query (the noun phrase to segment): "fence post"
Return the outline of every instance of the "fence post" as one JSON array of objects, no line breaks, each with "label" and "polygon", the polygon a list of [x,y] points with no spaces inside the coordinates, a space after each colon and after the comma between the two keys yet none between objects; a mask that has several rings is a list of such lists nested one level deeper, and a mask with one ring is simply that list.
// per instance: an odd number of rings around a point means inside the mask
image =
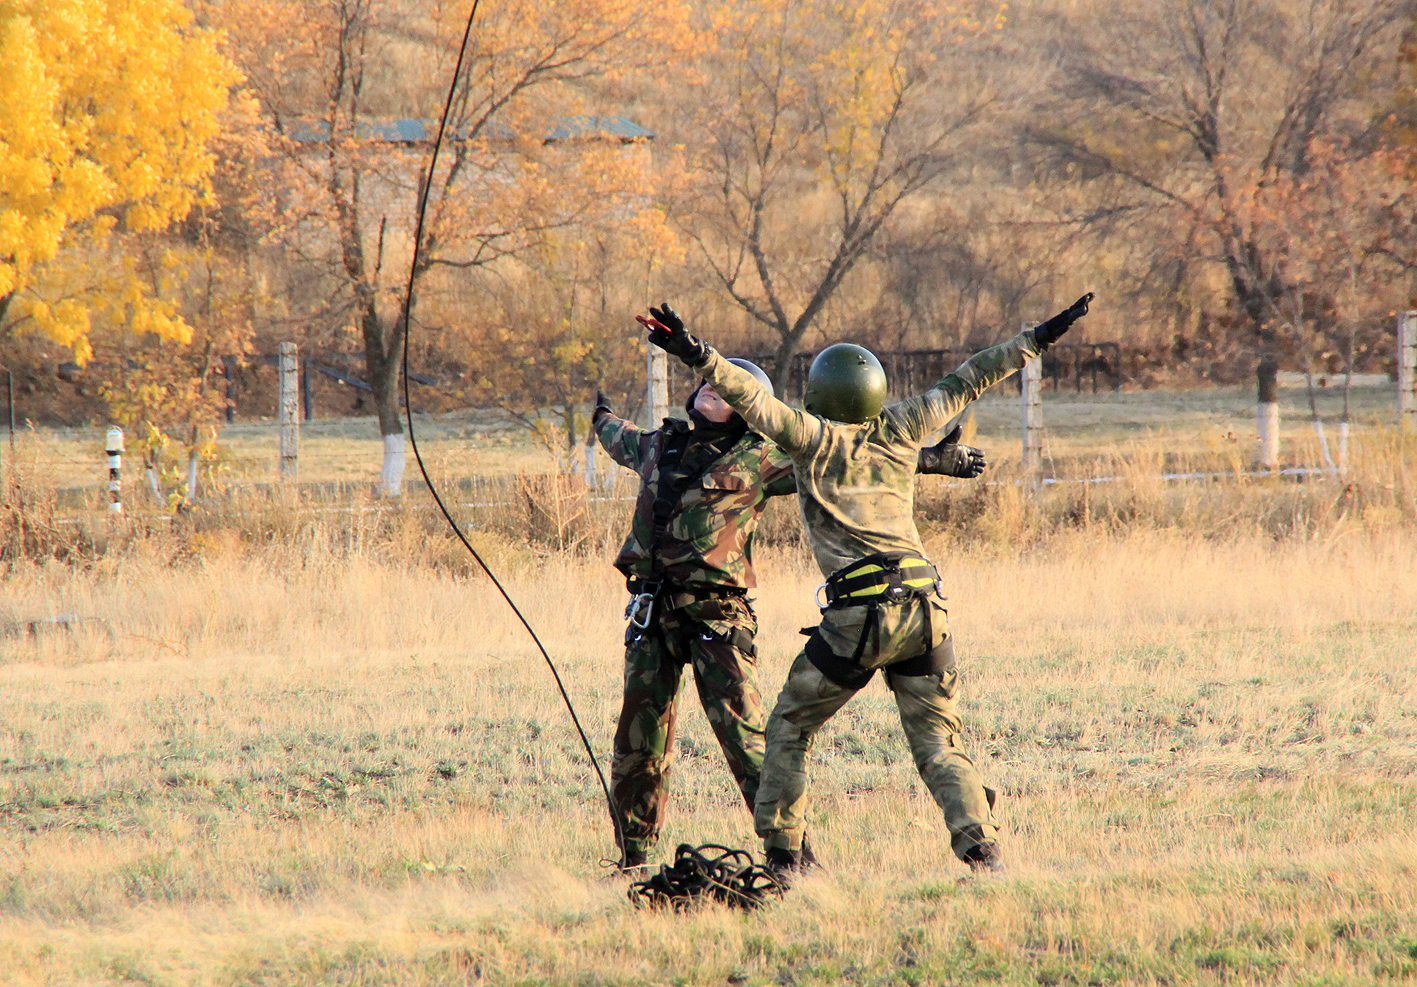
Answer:
[{"label": "fence post", "polygon": [[[1041,464],[1042,409],[1041,404],[1043,379],[1041,356],[1026,361],[1021,373],[1020,385],[1023,441],[1023,470],[1036,474]],[[1022,327],[1026,330],[1037,324],[1025,322]],[[1035,487],[1038,480],[1035,475]]]},{"label": "fence post", "polygon": [[1264,355],[1257,366],[1257,432],[1259,441],[1258,460],[1260,467],[1272,471],[1279,467],[1279,409],[1277,397],[1277,363],[1270,355]]},{"label": "fence post", "polygon": [[123,512],[120,475],[122,462],[122,454],[125,448],[123,431],[120,427],[112,426],[106,431],[106,450],[109,479],[108,488],[110,499],[108,510],[112,513],[119,514]]},{"label": "fence post", "polygon": [[648,428],[653,429],[659,427],[662,420],[668,413],[668,353],[656,346],[648,343],[647,366],[648,389],[647,400]]},{"label": "fence post", "polygon": [[1417,311],[1409,310],[1398,314],[1398,361],[1399,419],[1402,427],[1411,424],[1417,425]]},{"label": "fence post", "polygon": [[298,367],[296,343],[283,341],[279,346],[279,399],[278,418],[280,426],[280,476],[283,481],[295,481],[298,477],[299,433]]},{"label": "fence post", "polygon": [[585,484],[588,489],[593,490],[597,489],[596,459],[598,443],[597,435],[594,425],[588,425],[584,450],[584,474]]}]

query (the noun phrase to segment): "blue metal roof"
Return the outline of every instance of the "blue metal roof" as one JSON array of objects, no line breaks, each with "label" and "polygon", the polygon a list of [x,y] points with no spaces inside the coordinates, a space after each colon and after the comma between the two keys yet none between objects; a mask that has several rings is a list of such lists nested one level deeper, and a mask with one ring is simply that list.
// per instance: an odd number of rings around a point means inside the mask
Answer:
[{"label": "blue metal roof", "polygon": [[[622,115],[604,116],[579,115],[561,118],[544,139],[550,141],[599,137],[610,137],[624,141],[654,139],[655,134]],[[357,139],[388,143],[420,143],[432,141],[437,132],[436,121],[408,118],[388,121],[360,121],[356,133]],[[323,143],[329,140],[329,125],[323,121],[299,121],[287,130],[289,138],[300,143]]]},{"label": "blue metal roof", "polygon": [[562,118],[547,136],[546,140],[561,140],[574,138],[606,135],[624,140],[653,139],[656,135],[652,132],[621,115],[607,116],[593,116],[581,115]]}]

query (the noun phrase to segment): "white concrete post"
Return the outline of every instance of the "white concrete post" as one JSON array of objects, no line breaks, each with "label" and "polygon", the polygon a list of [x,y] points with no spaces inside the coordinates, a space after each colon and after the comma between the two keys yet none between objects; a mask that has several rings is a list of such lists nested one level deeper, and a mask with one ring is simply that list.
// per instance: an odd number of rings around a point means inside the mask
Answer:
[{"label": "white concrete post", "polygon": [[1398,314],[1398,380],[1400,423],[1417,425],[1417,311],[1409,310]]},{"label": "white concrete post", "polygon": [[299,399],[297,348],[294,342],[281,342],[279,346],[279,396],[278,419],[280,426],[280,476],[283,481],[295,481],[298,477],[299,433]]},{"label": "white concrete post", "polygon": [[668,416],[668,363],[669,355],[663,350],[652,344],[647,344],[647,373],[648,383],[647,402],[648,428],[653,429],[658,428],[664,417]]},{"label": "white concrete post", "polygon": [[1279,467],[1279,429],[1280,421],[1278,399],[1277,364],[1267,356],[1262,358],[1257,369],[1257,386],[1258,398],[1257,407],[1258,463],[1261,468],[1273,471]]},{"label": "white concrete post", "polygon": [[595,450],[601,444],[595,436],[595,425],[590,425],[585,433],[585,487],[589,490],[595,490]]},{"label": "white concrete post", "polygon": [[[1041,465],[1041,443],[1043,423],[1042,414],[1042,359],[1038,357],[1027,361],[1021,372],[1021,403],[1023,446],[1023,468],[1027,471],[1037,471]],[[1023,326],[1025,330],[1037,324],[1024,322]]]},{"label": "white concrete post", "polygon": [[113,513],[122,513],[121,482],[120,476],[122,461],[122,455],[125,449],[124,432],[120,427],[114,426],[108,429],[106,435],[106,450],[109,479],[108,488],[110,496],[109,511]]}]

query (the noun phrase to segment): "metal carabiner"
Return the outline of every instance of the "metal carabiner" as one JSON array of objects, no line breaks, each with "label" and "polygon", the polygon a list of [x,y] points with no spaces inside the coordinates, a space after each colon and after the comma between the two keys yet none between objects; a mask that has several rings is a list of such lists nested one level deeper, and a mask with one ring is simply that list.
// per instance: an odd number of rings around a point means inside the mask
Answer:
[{"label": "metal carabiner", "polygon": [[629,622],[633,626],[642,630],[646,629],[652,618],[654,607],[655,593],[643,592],[633,598],[628,611]]},{"label": "metal carabiner", "polygon": [[814,594],[814,598],[819,608],[825,610],[830,606],[830,598],[825,602],[822,601],[822,597],[823,591],[827,589],[829,584],[825,582],[818,586]]}]

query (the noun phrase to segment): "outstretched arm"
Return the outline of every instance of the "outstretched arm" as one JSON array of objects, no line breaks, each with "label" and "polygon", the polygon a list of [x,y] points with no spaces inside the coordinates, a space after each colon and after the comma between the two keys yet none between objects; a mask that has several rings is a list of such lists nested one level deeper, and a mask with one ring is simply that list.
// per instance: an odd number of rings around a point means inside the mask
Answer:
[{"label": "outstretched arm", "polygon": [[643,439],[645,432],[633,423],[615,416],[602,392],[597,389],[595,406],[592,415],[592,426],[601,445],[617,464],[638,471],[643,461]]},{"label": "outstretched arm", "polygon": [[776,399],[750,373],[730,363],[711,346],[688,333],[681,318],[666,304],[650,311],[652,318],[637,316],[637,320],[646,327],[649,342],[677,357],[711,384],[722,399],[737,411],[751,428],[764,436],[790,455],[811,447],[819,442],[824,428],[819,420]]},{"label": "outstretched arm", "polygon": [[940,428],[992,385],[1007,378],[1049,347],[1086,313],[1093,294],[1089,291],[1071,306],[1040,325],[1022,332],[1009,341],[977,353],[953,372],[940,380],[929,392],[888,407],[884,414],[892,419],[900,432],[918,442]]}]

